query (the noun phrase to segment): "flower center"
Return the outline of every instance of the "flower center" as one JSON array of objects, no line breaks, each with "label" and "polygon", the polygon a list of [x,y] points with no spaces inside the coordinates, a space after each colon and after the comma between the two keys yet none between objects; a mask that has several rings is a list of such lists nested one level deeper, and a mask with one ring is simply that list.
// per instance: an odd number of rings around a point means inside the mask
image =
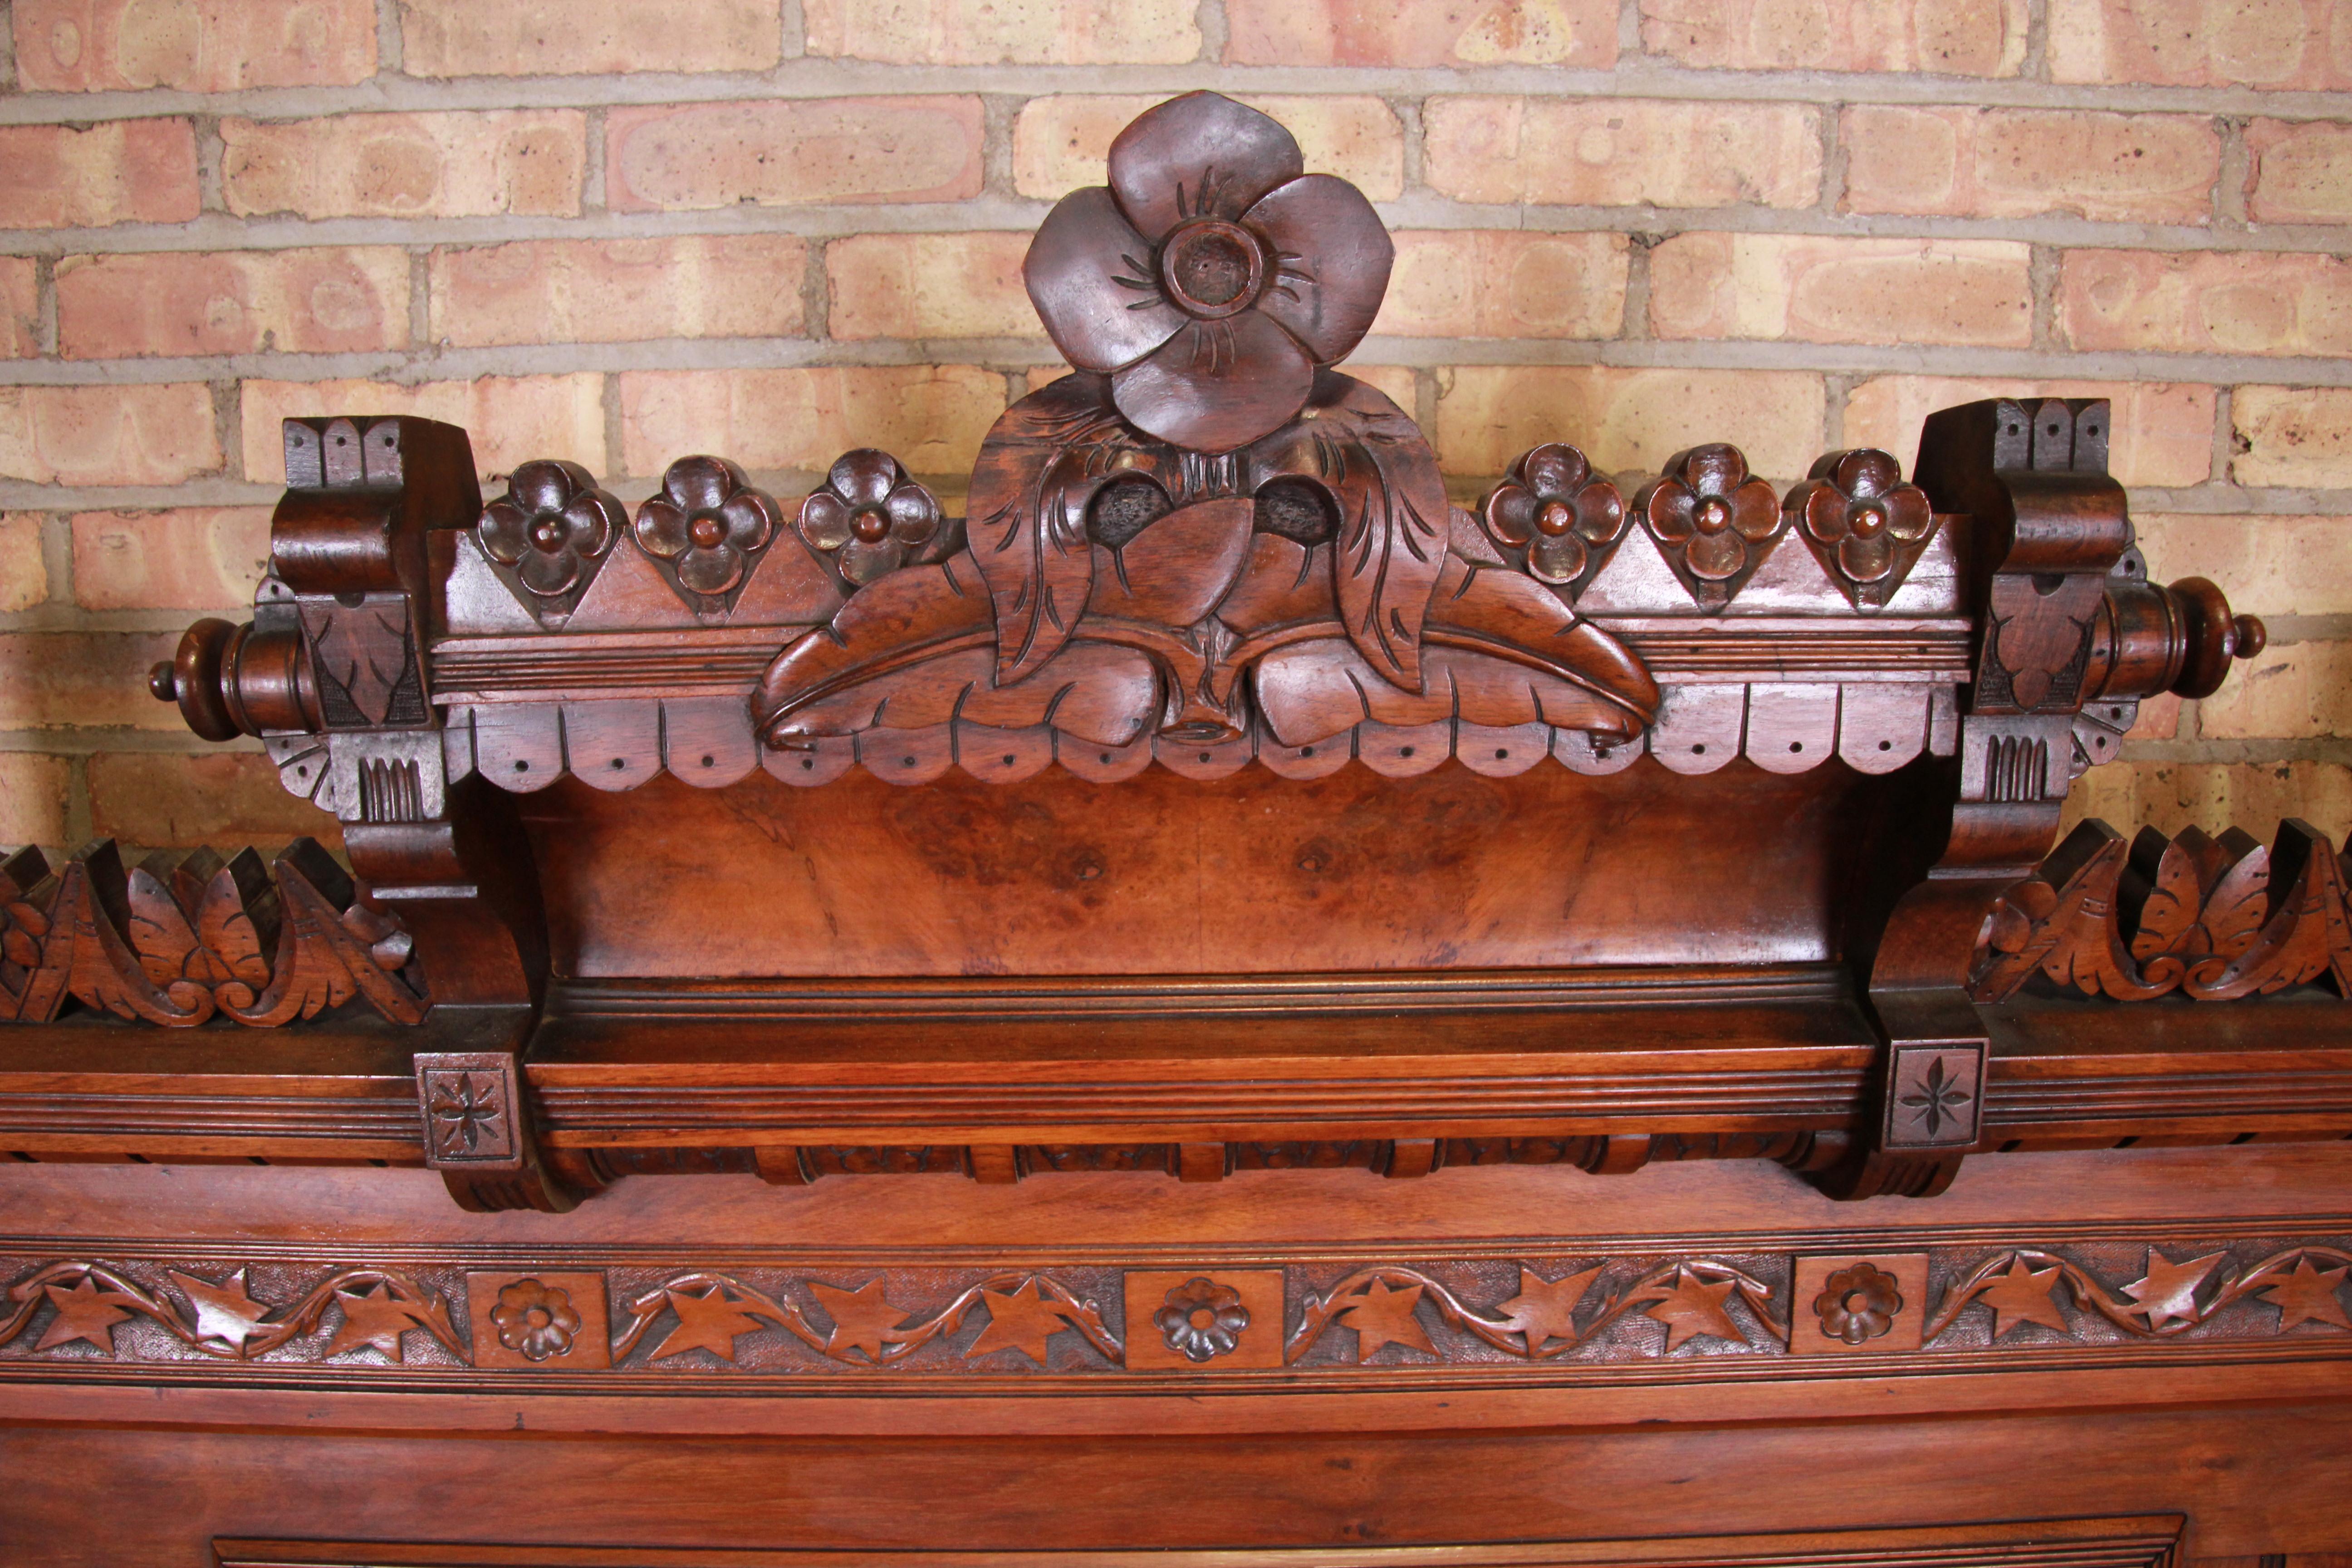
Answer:
[{"label": "flower center", "polygon": [[1236,224],[1217,218],[1200,218],[1180,226],[1163,245],[1160,258],[1160,279],[1171,301],[1193,316],[1214,320],[1232,315],[1255,302],[1265,275],[1265,252],[1255,237]]},{"label": "flower center", "polygon": [[1555,537],[1565,534],[1574,523],[1575,516],[1573,509],[1564,501],[1555,500],[1546,503],[1536,519],[1536,525],[1542,532]]},{"label": "flower center", "polygon": [[890,528],[890,518],[883,511],[877,509],[865,509],[855,512],[852,521],[853,531],[857,538],[867,542],[878,542],[887,535]]},{"label": "flower center", "polygon": [[565,532],[554,519],[544,519],[534,524],[530,531],[530,540],[534,546],[542,552],[553,553],[562,548]]},{"label": "flower center", "polygon": [[706,550],[714,549],[725,542],[727,531],[725,525],[717,516],[706,513],[695,516],[689,526],[690,537],[695,546]]},{"label": "flower center", "polygon": [[1862,1315],[1869,1311],[1874,1304],[1867,1291],[1854,1290],[1845,1296],[1843,1302],[1843,1310],[1851,1315]]},{"label": "flower center", "polygon": [[1696,510],[1695,520],[1697,530],[1702,533],[1711,535],[1720,533],[1729,525],[1731,519],[1730,508],[1720,498],[1709,497],[1701,501]]},{"label": "flower center", "polygon": [[1884,508],[1874,502],[1864,502],[1853,508],[1849,520],[1851,531],[1858,537],[1865,539],[1874,537],[1885,530],[1887,520]]},{"label": "flower center", "polygon": [[545,1309],[535,1307],[526,1311],[525,1320],[527,1326],[534,1330],[547,1327],[551,1321],[551,1315]]},{"label": "flower center", "polygon": [[1194,1330],[1205,1331],[1214,1327],[1217,1316],[1212,1309],[1202,1307],[1193,1310],[1189,1315],[1188,1321]]}]

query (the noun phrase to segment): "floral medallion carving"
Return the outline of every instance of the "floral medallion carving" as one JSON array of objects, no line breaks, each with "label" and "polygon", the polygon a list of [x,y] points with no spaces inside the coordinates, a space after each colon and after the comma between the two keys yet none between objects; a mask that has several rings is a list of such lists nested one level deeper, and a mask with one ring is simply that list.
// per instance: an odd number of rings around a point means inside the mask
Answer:
[{"label": "floral medallion carving", "polygon": [[637,543],[699,617],[722,620],[782,522],[776,501],[750,484],[741,468],[729,459],[695,455],[677,460],[665,472],[660,491],[640,505],[635,524]]},{"label": "floral medallion carving", "polygon": [[476,539],[501,577],[544,626],[560,627],[581,601],[593,577],[627,526],[626,510],[581,467],[569,461],[536,460],[520,465],[510,478],[507,493],[487,505],[476,527]]},{"label": "floral medallion carving", "polygon": [[1857,1262],[1849,1268],[1831,1273],[1811,1304],[1824,1333],[1852,1346],[1886,1335],[1905,1304],[1895,1277],[1865,1262]]},{"label": "floral medallion carving", "polygon": [[501,1344],[534,1363],[568,1352],[583,1322],[581,1314],[573,1308],[569,1292],[533,1278],[519,1280],[500,1289],[489,1313]]},{"label": "floral medallion carving", "polygon": [[1883,607],[1906,579],[1935,531],[1937,520],[1925,490],[1902,481],[1899,463],[1886,452],[1867,448],[1828,454],[1814,463],[1810,479],[1791,490],[1783,504],[1830,577],[1858,609]]},{"label": "floral medallion carving", "polygon": [[1198,1276],[1170,1290],[1152,1319],[1167,1346],[1190,1361],[1202,1363],[1236,1350],[1241,1332],[1248,1327],[1251,1318],[1237,1290]]},{"label": "floral medallion carving", "polygon": [[1703,606],[1723,607],[1755,572],[1787,524],[1771,485],[1750,475],[1747,459],[1738,447],[1717,442],[1689,449],[1670,459],[1664,474],[1639,491],[1634,505],[1675,574]]},{"label": "floral medallion carving", "polygon": [[927,489],[910,479],[895,458],[875,449],[859,449],[844,455],[832,465],[824,483],[804,498],[797,518],[802,538],[852,591],[897,568],[940,536],[942,514],[938,501]]},{"label": "floral medallion carving", "polygon": [[1486,497],[1480,510],[1486,531],[1497,545],[1523,553],[1528,572],[1542,581],[1577,592],[1589,584],[1625,534],[1629,516],[1615,484],[1594,476],[1582,451],[1564,443],[1547,443],[1522,454],[1511,466],[1507,481]]}]

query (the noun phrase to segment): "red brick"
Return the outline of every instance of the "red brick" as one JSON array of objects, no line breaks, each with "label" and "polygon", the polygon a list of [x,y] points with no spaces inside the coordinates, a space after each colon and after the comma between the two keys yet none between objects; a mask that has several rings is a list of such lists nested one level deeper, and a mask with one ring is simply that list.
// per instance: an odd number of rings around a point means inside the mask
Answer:
[{"label": "red brick", "polygon": [[209,388],[201,384],[0,387],[0,477],[65,485],[166,485],[220,470],[222,460]]},{"label": "red brick", "polygon": [[1549,234],[1504,230],[1406,231],[1394,236],[1397,251],[1387,297],[1371,331],[1376,334],[1425,337],[1523,339],[1613,339],[1622,326],[1628,274],[1628,244],[1623,236],[1600,233]]},{"label": "red brick", "polygon": [[2261,616],[2352,616],[2352,520],[2338,516],[2138,514],[2133,518],[2137,539],[2147,560],[2150,577],[2164,583],[2196,574],[2224,585],[2234,609]]},{"label": "red brick", "polygon": [[1730,338],[1878,344],[1928,343],[2024,347],[2032,345],[2030,251],[2026,245],[2003,242],[1750,235],[1690,234],[1671,237],[1652,250],[1649,301],[1652,330],[1660,338]]},{"label": "red brick", "polygon": [[2064,256],[2058,299],[2061,324],[2075,349],[2312,355],[2352,355],[2352,265],[2342,258],[2305,254],[2196,253],[2178,254],[2147,251],[2075,251]]},{"label": "red brick", "polygon": [[2076,110],[2031,110],[1871,105],[1845,109],[1840,132],[1849,158],[1843,208],[1847,211],[2007,217],[2072,214],[2094,220],[2202,224],[2209,221],[2221,151],[2212,122],[2197,117]]},{"label": "red brick", "polygon": [[1803,476],[1822,447],[1823,379],[1811,373],[1624,368],[1602,366],[1463,366],[1440,371],[1436,437],[1442,464],[1449,474],[1484,478],[1499,474],[1517,455],[1540,443],[1561,440],[1578,445],[1602,472],[1654,471],[1678,449],[1708,441],[1730,440],[1743,450],[1756,472],[1782,482]]},{"label": "red brick", "polygon": [[2307,388],[2240,385],[2232,395],[2233,443],[2238,454],[2231,464],[2231,476],[2241,485],[2338,489],[2352,488],[2352,387]]},{"label": "red brick", "polygon": [[31,357],[38,353],[39,307],[36,265],[31,258],[0,257],[0,358]]},{"label": "red brick", "polygon": [[602,376],[593,373],[435,382],[411,386],[360,380],[300,383],[247,381],[242,387],[242,442],[246,477],[257,482],[278,484],[283,479],[282,419],[289,416],[414,415],[459,426],[468,432],[477,465],[484,476],[504,476],[524,462],[542,458],[575,461],[595,474],[605,468]]},{"label": "red brick", "polygon": [[2306,641],[2270,647],[2250,662],[2235,665],[2219,690],[2198,704],[2198,733],[2201,740],[2270,740],[2336,737],[2352,734],[2352,642]]},{"label": "red brick", "polygon": [[2088,382],[1889,375],[1871,378],[1848,395],[1843,435],[1846,447],[1875,446],[1896,455],[1908,466],[1916,454],[1919,427],[1930,412],[1990,397],[2107,397],[2113,402],[2109,462],[2116,478],[2127,486],[2178,488],[2200,484],[2210,477],[2215,398],[2212,387],[2180,384]]},{"label": "red brick", "polygon": [[2352,125],[2328,121],[2299,122],[2256,119],[2248,128],[2245,141],[2254,162],[2247,211],[2256,222],[2343,224],[2352,221]]},{"label": "red brick", "polygon": [[242,752],[194,754],[142,752],[97,753],[88,761],[93,832],[143,848],[212,847],[226,853],[250,845],[268,851],[297,837],[312,837],[331,849],[341,847],[340,826],[330,814],[290,794],[280,784],[276,768],[262,752]]},{"label": "red brick", "polygon": [[2339,0],[2050,0],[2048,51],[2053,79],[2063,82],[2222,86],[2241,84],[2267,88],[2336,90],[2352,87],[2352,8]]},{"label": "red brick", "polygon": [[28,512],[0,512],[0,614],[16,613],[46,601],[49,587],[43,542],[44,520],[39,514]]},{"label": "red brick", "polygon": [[607,205],[616,211],[715,209],[747,204],[767,205],[866,201],[955,201],[979,195],[982,180],[982,110],[978,97],[938,96],[744,102],[619,108],[611,111],[607,124]]},{"label": "red brick", "polygon": [[539,0],[535,3],[483,4],[481,0],[401,0],[404,74],[432,78],[642,72],[753,71],[772,68],[780,59],[782,26],[776,0],[698,0],[687,11],[670,0]]},{"label": "red brick", "polygon": [[830,300],[828,335],[840,340],[1036,337],[1043,330],[1022,281],[1022,263],[1031,237],[1024,232],[931,235],[865,235],[836,240],[828,247],[825,258]]},{"label": "red brick", "polygon": [[176,706],[155,701],[146,688],[147,673],[153,662],[172,658],[179,637],[174,633],[18,632],[0,634],[0,730],[79,728],[125,728],[186,732]]},{"label": "red brick", "polygon": [[803,8],[808,54],[910,64],[970,65],[1030,65],[1179,64],[1197,58],[1202,41],[1192,0],[1045,0],[1002,5],[962,0],[806,0]]},{"label": "red brick", "polygon": [[585,161],[585,115],[571,110],[520,110],[480,112],[369,113],[277,123],[233,118],[222,121],[224,197],[230,211],[243,216],[287,212],[306,218],[372,216],[577,216]]},{"label": "red brick", "polygon": [[83,608],[93,610],[182,609],[218,611],[248,605],[269,557],[272,508],[192,508],[159,512],[107,511],[76,514],[70,521],[75,598]]},{"label": "red brick", "polygon": [[887,450],[916,474],[958,476],[967,473],[987,430],[1006,405],[1003,375],[970,365],[623,373],[619,382],[625,470],[631,475],[657,475],[675,458],[695,452],[716,452],[755,470],[825,468],[844,451],[866,446]]},{"label": "red brick", "polygon": [[2352,769],[2328,763],[2239,764],[2120,762],[2095,767],[2074,784],[2067,802],[2062,833],[2084,817],[2101,817],[2118,826],[2149,826],[2169,835],[2193,825],[2217,834],[2229,826],[2241,826],[2266,842],[2281,818],[2303,816],[2341,845],[2352,825]]},{"label": "red brick", "polygon": [[2025,0],[1819,0],[1798,5],[1750,4],[1748,0],[1642,0],[1642,36],[1645,48],[1693,68],[1916,72],[1987,77],[2015,76],[2024,58],[2027,26]]},{"label": "red brick", "polygon": [[1614,0],[1394,0],[1385,5],[1364,5],[1359,0],[1226,0],[1228,40],[1223,58],[1233,64],[1419,68],[1528,64],[1609,69],[1618,58],[1618,8]]},{"label": "red brick", "polygon": [[[1236,94],[1237,100],[1281,121],[1301,145],[1306,169],[1346,178],[1374,201],[1392,200],[1402,193],[1404,134],[1393,110],[1381,99],[1364,96],[1296,96]],[[1055,200],[1073,189],[1105,184],[1107,153],[1116,134],[1139,114],[1164,99],[1162,94],[1132,95],[1056,95],[1034,99],[1024,106],[1016,121],[1013,142],[1014,184],[1021,195]]]},{"label": "red brick", "polygon": [[71,766],[66,758],[35,752],[0,751],[0,847],[12,848],[30,844],[61,850],[67,844]]},{"label": "red brick", "polygon": [[1424,102],[1424,177],[1438,194],[1468,202],[1586,205],[1647,205],[1678,208],[1742,205],[1808,207],[1819,197],[1822,161],[1816,110],[1801,104],[1593,99],[1434,98]]},{"label": "red brick", "polygon": [[199,210],[194,135],[191,122],[183,119],[107,121],[79,131],[65,125],[29,124],[0,127],[0,228],[97,227],[123,223],[179,223],[194,218]]},{"label": "red brick", "polygon": [[194,92],[227,92],[254,88],[355,84],[374,75],[377,64],[375,9],[369,0],[176,0],[161,5],[145,0],[17,0],[13,10],[20,84],[27,89],[80,91],[167,88]]},{"label": "red brick", "polygon": [[215,253],[169,252],[69,257],[57,269],[59,347],[66,358],[382,351],[408,345],[409,257],[397,247],[370,247]]},{"label": "red brick", "polygon": [[790,336],[803,330],[802,290],[807,243],[795,237],[764,235],[531,242],[436,250],[429,260],[431,340],[457,346],[614,342],[672,338]]}]

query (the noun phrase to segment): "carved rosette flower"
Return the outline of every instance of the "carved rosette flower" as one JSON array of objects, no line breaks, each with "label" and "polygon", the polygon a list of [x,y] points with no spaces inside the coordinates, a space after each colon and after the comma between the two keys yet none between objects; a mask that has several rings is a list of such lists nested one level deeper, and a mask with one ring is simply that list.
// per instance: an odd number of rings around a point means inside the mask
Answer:
[{"label": "carved rosette flower", "polygon": [[641,504],[635,522],[639,547],[663,567],[699,612],[725,611],[782,522],[781,511],[772,499],[750,485],[742,470],[731,461],[707,455],[679,458],[666,470],[660,492]]},{"label": "carved rosette flower", "polygon": [[510,478],[507,493],[488,505],[476,524],[476,541],[541,622],[559,624],[574,608],[603,559],[627,523],[627,510],[579,465],[562,460],[535,460],[520,466]]},{"label": "carved rosette flower", "polygon": [[1635,506],[1678,577],[1703,605],[1725,605],[1751,574],[1786,523],[1770,485],[1750,476],[1745,455],[1733,446],[1718,443],[1694,447],[1673,458],[1664,474],[1638,494]]},{"label": "carved rosette flower", "polygon": [[1889,1333],[1894,1318],[1905,1306],[1895,1278],[1868,1263],[1858,1263],[1830,1274],[1811,1305],[1825,1335],[1853,1346]]},{"label": "carved rosette flower", "polygon": [[502,1344],[535,1363],[567,1353],[583,1324],[583,1317],[572,1304],[569,1292],[534,1279],[525,1279],[502,1288],[489,1315]]},{"label": "carved rosette flower", "polygon": [[1300,147],[1277,121],[1218,94],[1198,91],[1154,107],[1124,129],[1108,153],[1108,184],[1066,195],[1041,226],[1024,263],[1026,287],[1049,334],[1074,367],[1111,377],[1111,401],[1136,428],[1181,447],[1211,453],[1229,452],[1281,428],[1305,406],[1318,371],[1350,353],[1372,322],[1387,287],[1394,249],[1381,219],[1359,190],[1335,176],[1304,174]]},{"label": "carved rosette flower", "polygon": [[1883,606],[1903,582],[1937,526],[1928,496],[1917,486],[1903,482],[1898,461],[1883,450],[1859,449],[1826,455],[1816,462],[1808,481],[1792,490],[1783,505],[1828,573],[1857,607]]},{"label": "carved rosette flower", "polygon": [[1512,465],[1507,481],[1486,498],[1480,510],[1486,531],[1500,546],[1525,551],[1528,572],[1540,580],[1557,585],[1581,586],[1606,559],[1625,531],[1627,517],[1622,495],[1612,482],[1593,476],[1585,456],[1574,446],[1552,442],[1527,451]]},{"label": "carved rosette flower", "polygon": [[895,457],[875,449],[859,449],[841,456],[830,468],[825,483],[804,499],[797,519],[802,538],[853,590],[898,568],[937,537],[942,525],[940,505],[927,489],[908,477]]},{"label": "carved rosette flower", "polygon": [[1170,1290],[1152,1320],[1169,1348],[1199,1363],[1235,1350],[1240,1333],[1249,1325],[1250,1315],[1235,1289],[1198,1276]]}]

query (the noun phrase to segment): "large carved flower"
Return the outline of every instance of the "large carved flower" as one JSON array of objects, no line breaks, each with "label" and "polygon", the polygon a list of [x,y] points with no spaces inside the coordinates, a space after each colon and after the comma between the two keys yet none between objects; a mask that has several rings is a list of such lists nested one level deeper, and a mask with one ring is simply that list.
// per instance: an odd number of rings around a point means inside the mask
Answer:
[{"label": "large carved flower", "polygon": [[1246,1328],[1251,1318],[1237,1291],[1201,1276],[1171,1289],[1152,1318],[1169,1348],[1199,1363],[1235,1350],[1241,1331]]},{"label": "large carved flower", "polygon": [[665,472],[661,492],[641,504],[635,521],[636,540],[648,553],[671,563],[679,584],[692,593],[709,595],[724,595],[742,581],[752,557],[766,545],[782,519],[771,498],[750,486],[742,470],[733,462],[714,457],[696,456],[677,459]]},{"label": "large carved flower", "polygon": [[938,532],[941,512],[934,496],[907,476],[895,458],[876,449],[858,449],[840,457],[830,469],[825,483],[803,500],[797,521],[808,545],[832,564],[852,589],[879,577],[901,565],[910,552],[930,542]]},{"label": "large carved flower", "polygon": [[1834,454],[1816,465],[1811,480],[1790,496],[1790,510],[1798,512],[1807,536],[1833,556],[1839,571],[1857,584],[1880,584],[1895,574],[1906,548],[1925,541],[1935,526],[1933,508],[1926,493],[1916,486],[1902,482],[1900,466],[1891,455],[1873,448]]},{"label": "large carved flower", "polygon": [[1655,537],[1679,553],[1692,577],[1717,584],[1738,576],[1749,566],[1754,548],[1771,540],[1782,521],[1778,499],[1767,481],[1750,477],[1744,455],[1729,445],[1717,443],[1696,447],[1680,455],[1666,475],[1645,488],[1637,500]]},{"label": "large carved flower", "polygon": [[1373,207],[1350,184],[1330,175],[1305,175],[1299,145],[1275,120],[1215,93],[1195,92],[1154,107],[1122,131],[1108,153],[1108,184],[1067,195],[1041,225],[1024,264],[1028,291],[1051,337],[1073,366],[1111,377],[1113,404],[1134,426],[1178,446],[1211,453],[1232,450],[1281,428],[1304,406],[1318,368],[1343,358],[1369,330],[1386,289],[1394,247]]},{"label": "large carved flower", "polygon": [[1812,1305],[1825,1335],[1856,1346],[1890,1331],[1894,1316],[1905,1306],[1895,1278],[1866,1262],[1858,1262],[1847,1268],[1830,1273]]},{"label": "large carved flower", "polygon": [[626,523],[626,514],[616,499],[602,490],[584,468],[569,461],[540,460],[521,464],[510,477],[508,493],[485,508],[477,526],[477,540],[490,557],[513,570],[525,588],[541,598],[560,597],[580,585],[593,562],[604,555]]},{"label": "large carved flower", "polygon": [[535,1279],[524,1279],[502,1288],[489,1315],[503,1345],[535,1363],[567,1352],[583,1324],[582,1315],[573,1308],[568,1292]]},{"label": "large carved flower", "polygon": [[1585,573],[1594,552],[1612,543],[1622,532],[1626,518],[1622,497],[1612,483],[1593,477],[1585,456],[1574,446],[1551,442],[1526,452],[1512,465],[1507,480],[1486,498],[1482,510],[1486,531],[1499,544],[1527,548],[1528,571],[1538,579],[1557,584],[1570,584]]}]

